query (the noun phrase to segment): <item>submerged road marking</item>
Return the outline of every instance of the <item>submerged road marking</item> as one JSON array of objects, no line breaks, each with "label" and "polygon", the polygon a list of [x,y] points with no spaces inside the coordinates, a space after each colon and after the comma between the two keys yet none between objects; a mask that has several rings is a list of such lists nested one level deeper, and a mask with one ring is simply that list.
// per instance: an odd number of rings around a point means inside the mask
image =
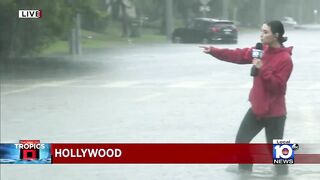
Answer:
[{"label": "submerged road marking", "polygon": [[[56,81],[54,81],[44,83],[40,83],[28,86],[23,88],[12,90],[5,92],[1,93],[2,96],[8,95],[20,93],[33,90],[38,88],[47,87],[59,87],[71,84],[80,81],[80,79],[76,79],[72,80]],[[20,86],[18,85],[3,85],[6,86]]]}]

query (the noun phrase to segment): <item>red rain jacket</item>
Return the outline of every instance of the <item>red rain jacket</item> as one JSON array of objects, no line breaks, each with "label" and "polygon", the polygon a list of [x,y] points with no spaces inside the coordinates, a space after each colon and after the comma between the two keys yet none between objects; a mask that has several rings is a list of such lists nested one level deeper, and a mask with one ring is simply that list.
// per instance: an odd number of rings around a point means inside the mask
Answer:
[{"label": "red rain jacket", "polygon": [[[291,57],[292,51],[292,47],[271,48],[267,46],[264,46],[264,53],[262,58],[263,66],[258,70],[258,75],[254,77],[253,82],[253,86],[250,92],[249,99],[254,113],[258,118],[271,117],[276,117],[286,115],[286,111],[285,98],[287,82],[293,69],[293,65]],[[210,51],[209,54],[221,60],[234,63],[241,64],[251,64],[253,59],[251,53],[253,48],[233,49],[235,50],[227,49],[221,49],[210,47]]]}]

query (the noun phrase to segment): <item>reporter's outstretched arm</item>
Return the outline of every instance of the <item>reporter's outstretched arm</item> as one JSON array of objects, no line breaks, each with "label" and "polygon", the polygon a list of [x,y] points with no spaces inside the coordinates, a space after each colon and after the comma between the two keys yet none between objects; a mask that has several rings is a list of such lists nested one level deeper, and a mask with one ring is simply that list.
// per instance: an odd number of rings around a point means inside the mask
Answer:
[{"label": "reporter's outstretched arm", "polygon": [[252,54],[252,48],[244,48],[240,49],[240,48],[235,49],[231,49],[221,48],[223,49],[212,47],[213,46],[208,47],[204,46],[201,46],[199,47],[203,49],[203,52],[211,55],[215,57],[220,60],[238,64],[251,64],[252,62],[252,57],[251,52]]}]

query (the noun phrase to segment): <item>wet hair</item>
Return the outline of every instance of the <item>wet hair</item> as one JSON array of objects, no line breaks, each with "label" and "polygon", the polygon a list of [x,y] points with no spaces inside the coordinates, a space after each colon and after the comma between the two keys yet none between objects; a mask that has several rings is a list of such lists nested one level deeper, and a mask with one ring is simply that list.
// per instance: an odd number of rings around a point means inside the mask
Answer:
[{"label": "wet hair", "polygon": [[279,40],[280,44],[282,44],[286,41],[287,41],[288,38],[283,36],[285,32],[283,24],[282,25],[281,21],[275,20],[272,21],[267,22],[264,24],[267,24],[270,28],[273,34],[279,33],[278,34],[278,42]]}]

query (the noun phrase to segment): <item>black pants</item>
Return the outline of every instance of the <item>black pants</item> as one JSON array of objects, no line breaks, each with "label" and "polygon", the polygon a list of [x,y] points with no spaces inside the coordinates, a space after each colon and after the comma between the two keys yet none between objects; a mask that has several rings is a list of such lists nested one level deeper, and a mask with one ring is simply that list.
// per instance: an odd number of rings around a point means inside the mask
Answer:
[{"label": "black pants", "polygon": [[[256,117],[250,108],[246,114],[241,124],[236,137],[236,143],[250,143],[253,138],[265,127],[265,131],[267,143],[272,143],[273,139],[281,139],[283,138],[284,128],[286,117],[287,116],[274,117],[257,119]],[[239,164],[239,169],[242,170],[247,170],[252,171],[252,164]],[[282,171],[282,169],[287,167],[276,166],[276,170],[278,171]],[[269,151],[272,152],[272,150]]]}]

